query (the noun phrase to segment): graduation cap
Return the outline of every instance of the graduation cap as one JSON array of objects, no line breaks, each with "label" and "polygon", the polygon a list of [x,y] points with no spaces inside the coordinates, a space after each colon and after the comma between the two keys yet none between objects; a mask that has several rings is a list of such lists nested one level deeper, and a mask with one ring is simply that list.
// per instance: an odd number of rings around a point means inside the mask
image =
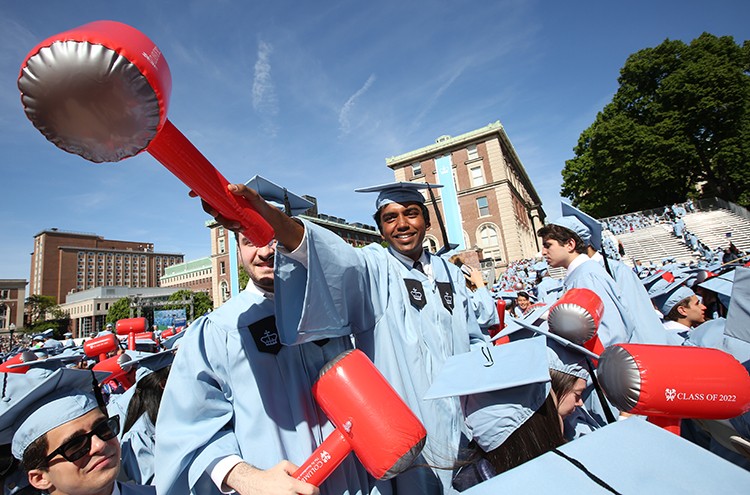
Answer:
[{"label": "graduation cap", "polygon": [[356,189],[355,192],[367,193],[374,192],[379,193],[375,203],[376,211],[385,205],[396,202],[398,203],[411,202],[425,203],[425,199],[421,191],[429,189],[434,189],[443,187],[442,185],[416,182],[395,182],[391,183]]},{"label": "graduation cap", "polygon": [[682,300],[691,297],[695,295],[694,291],[685,285],[686,279],[680,278],[669,284],[653,294],[650,295],[652,301],[659,311],[665,316]]},{"label": "graduation cap", "polygon": [[443,245],[435,255],[441,256],[455,249],[459,245],[454,243],[450,243],[447,236],[447,231],[444,224],[441,213],[438,207],[432,190],[444,187],[440,184],[435,184],[415,182],[396,182],[391,183],[356,189],[355,192],[360,192],[364,193],[375,192],[379,193],[375,203],[376,211],[379,211],[381,207],[391,203],[417,202],[421,204],[425,204],[425,198],[420,191],[427,190],[434,205],[436,217],[443,241]]},{"label": "graduation cap", "polygon": [[8,365],[8,369],[12,370],[18,368],[27,367],[30,369],[42,369],[52,371],[68,367],[69,365],[78,363],[84,358],[83,354],[61,354],[43,359],[38,359],[27,362]]},{"label": "graduation cap", "polygon": [[179,346],[179,341],[186,333],[183,329],[183,331],[169,337],[161,342],[162,346],[166,349],[172,349],[176,350]]},{"label": "graduation cap", "polygon": [[452,356],[445,363],[425,395],[424,400],[454,396],[461,396],[467,426],[478,445],[487,453],[498,447],[514,432],[533,415],[544,402],[549,394],[551,386],[545,340],[540,338],[532,338],[497,346],[483,347]]},{"label": "graduation cap", "polygon": [[725,334],[750,343],[750,268],[741,267],[736,269],[731,297],[731,303],[728,308]]},{"label": "graduation cap", "polygon": [[144,377],[152,373],[160,370],[172,364],[174,358],[175,352],[171,350],[168,350],[156,353],[138,353],[135,357],[131,354],[132,359],[121,366],[126,370],[136,366],[136,383]]},{"label": "graduation cap", "polygon": [[548,265],[546,261],[540,261],[531,266],[531,270],[538,272],[543,272],[548,270]]},{"label": "graduation cap", "polygon": [[50,373],[28,373],[24,375],[28,382],[26,387],[16,387],[14,396],[6,396],[0,403],[0,431],[5,432],[14,430],[12,441],[12,454],[20,460],[28,446],[43,435],[55,428],[86,414],[99,406],[93,387],[94,374],[88,370],[62,368]]},{"label": "graduation cap", "polygon": [[568,349],[579,352],[585,356],[595,359],[599,359],[599,355],[565,338],[550,332],[547,320],[545,318],[545,314],[549,309],[546,305],[533,310],[523,318],[506,317],[506,327],[496,335],[489,340],[493,341],[523,330],[529,330],[535,334],[544,336],[555,341],[562,346]]},{"label": "graduation cap", "polygon": [[589,372],[579,365],[574,363],[567,364],[563,363],[555,352],[551,349],[547,348],[549,367],[550,369],[588,381],[590,377]]},{"label": "graduation cap", "polygon": [[731,297],[736,270],[734,269],[707,279],[697,284],[698,286],[717,293],[726,297],[727,299]]},{"label": "graduation cap", "polygon": [[299,215],[315,205],[310,201],[305,199],[270,181],[258,175],[257,174],[244,184],[254,190],[265,200],[280,209],[285,211],[289,215]]},{"label": "graduation cap", "polygon": [[[602,223],[571,205],[563,202],[561,204],[562,216],[572,216],[578,219],[582,224],[588,228],[590,236],[588,242],[596,251],[600,251],[602,246]],[[586,241],[579,233],[579,235],[585,243]]]},{"label": "graduation cap", "polygon": [[551,222],[551,224],[558,225],[574,232],[582,241],[586,245],[590,244],[591,240],[591,232],[588,227],[581,222],[576,216],[563,216]]},{"label": "graduation cap", "polygon": [[724,495],[745,494],[750,484],[749,472],[678,436],[639,418],[630,418],[601,428],[576,440],[503,473],[462,492],[467,495],[512,494],[564,493],[611,494],[650,493],[667,495],[690,493],[714,493],[718,491]]}]

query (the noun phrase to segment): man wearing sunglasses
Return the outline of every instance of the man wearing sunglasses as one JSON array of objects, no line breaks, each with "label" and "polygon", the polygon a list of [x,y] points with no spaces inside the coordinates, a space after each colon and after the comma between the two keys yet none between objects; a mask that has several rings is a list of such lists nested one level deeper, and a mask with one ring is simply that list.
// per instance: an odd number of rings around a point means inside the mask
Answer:
[{"label": "man wearing sunglasses", "polygon": [[120,448],[117,436],[119,429],[119,417],[106,417],[100,395],[95,391],[98,385],[91,371],[64,368],[51,372],[39,373],[30,387],[13,387],[11,396],[0,402],[0,432],[5,435],[12,431],[12,452],[28,475],[29,483],[38,490],[54,495],[123,495],[156,493],[153,487],[118,483],[116,479],[120,465]]}]

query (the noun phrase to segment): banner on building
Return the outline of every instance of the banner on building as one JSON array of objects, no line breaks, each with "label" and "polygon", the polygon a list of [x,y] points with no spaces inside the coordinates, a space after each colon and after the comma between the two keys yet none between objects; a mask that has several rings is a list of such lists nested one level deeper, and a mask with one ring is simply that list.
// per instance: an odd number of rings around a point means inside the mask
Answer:
[{"label": "banner on building", "polygon": [[436,159],[435,162],[437,173],[437,182],[445,187],[438,190],[440,194],[447,233],[448,238],[450,243],[458,244],[457,251],[465,250],[461,216],[458,203],[457,194],[455,186],[451,156],[447,155]]}]

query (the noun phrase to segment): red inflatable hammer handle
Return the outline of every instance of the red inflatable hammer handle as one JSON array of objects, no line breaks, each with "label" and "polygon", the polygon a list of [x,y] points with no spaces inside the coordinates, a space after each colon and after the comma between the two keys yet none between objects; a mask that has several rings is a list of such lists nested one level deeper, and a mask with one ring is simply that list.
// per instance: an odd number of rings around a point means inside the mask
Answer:
[{"label": "red inflatable hammer handle", "polygon": [[319,378],[313,387],[313,395],[336,429],[292,476],[318,487],[350,452],[354,451],[363,466],[375,479],[387,479],[394,476],[410,465],[422,449],[426,438],[426,432],[423,425],[367,357],[360,350],[352,350],[341,354],[322,369]]},{"label": "red inflatable hammer handle", "polygon": [[147,149],[151,155],[217,211],[222,217],[239,222],[242,227],[242,233],[257,246],[266,246],[274,236],[274,230],[245,199],[234,195],[227,188],[229,182],[171,122],[168,118]]}]

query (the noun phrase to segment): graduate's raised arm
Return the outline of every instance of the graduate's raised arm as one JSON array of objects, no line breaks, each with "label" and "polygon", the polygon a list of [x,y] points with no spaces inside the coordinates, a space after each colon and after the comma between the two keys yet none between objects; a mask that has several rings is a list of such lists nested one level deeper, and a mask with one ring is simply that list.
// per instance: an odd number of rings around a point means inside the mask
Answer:
[{"label": "graduate's raised arm", "polygon": [[[275,232],[275,237],[277,241],[290,251],[294,251],[300,244],[304,235],[304,227],[298,222],[288,216],[284,212],[265,201],[256,191],[243,184],[228,184],[228,189],[231,193],[246,198],[261,216],[271,225]],[[239,223],[221,216],[218,211],[202,199],[203,209],[219,223],[229,230],[238,231],[241,227]],[[191,191],[190,196],[197,197],[195,193]]]}]

